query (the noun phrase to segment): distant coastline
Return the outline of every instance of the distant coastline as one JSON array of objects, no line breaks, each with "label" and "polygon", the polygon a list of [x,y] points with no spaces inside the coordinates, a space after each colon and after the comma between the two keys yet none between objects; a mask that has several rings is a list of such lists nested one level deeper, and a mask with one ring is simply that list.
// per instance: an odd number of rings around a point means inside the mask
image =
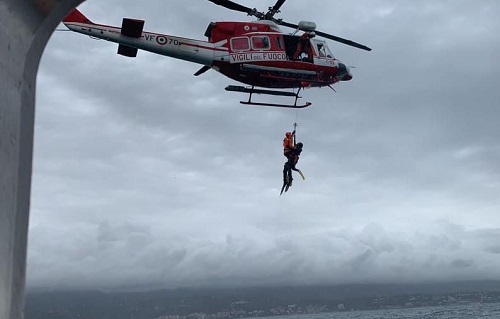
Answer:
[{"label": "distant coastline", "polygon": [[66,291],[28,291],[26,298],[25,319],[49,319],[85,318],[104,319],[108,318],[187,319],[219,319],[260,317],[345,311],[424,307],[472,303],[500,303],[500,281],[466,281],[458,282],[415,284],[387,284],[316,286],[232,288],[181,288],[177,289],[136,292]]}]

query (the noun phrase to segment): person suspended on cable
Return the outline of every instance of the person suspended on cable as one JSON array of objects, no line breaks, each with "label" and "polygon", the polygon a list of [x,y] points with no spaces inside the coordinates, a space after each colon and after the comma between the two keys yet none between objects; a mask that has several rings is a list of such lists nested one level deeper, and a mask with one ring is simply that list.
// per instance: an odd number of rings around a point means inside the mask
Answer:
[{"label": "person suspended on cable", "polygon": [[303,143],[299,142],[294,146],[294,150],[291,153],[292,161],[290,161],[290,168],[295,171],[299,171],[298,170],[296,167],[296,165],[299,159],[303,147]]},{"label": "person suspended on cable", "polygon": [[287,160],[284,165],[283,172],[283,183],[280,195],[284,192],[283,191],[287,192],[292,185],[293,178],[292,174],[292,170],[298,172],[302,178],[302,179],[306,180],[301,170],[296,167],[298,161],[303,148],[303,143],[299,142],[299,143],[295,144],[293,149],[288,153]]},{"label": "person suspended on cable", "polygon": [[[303,146],[303,142],[296,143],[295,138],[295,130],[292,132],[286,132],[285,137],[283,141],[284,155],[287,159],[284,165],[283,172],[283,184],[280,195],[285,191],[286,192],[291,185],[293,180],[292,174],[292,170],[297,171],[304,180],[305,178],[301,171],[295,167],[299,159]],[[297,125],[295,122],[294,129]]]},{"label": "person suspended on cable", "polygon": [[[293,132],[287,132],[285,133],[285,137],[283,140],[284,155],[287,159],[287,162],[292,169],[294,169],[297,162],[302,151],[303,143],[299,142],[300,143],[296,143],[295,138],[295,131],[296,133],[295,129]],[[296,126],[296,123],[293,125]]]},{"label": "person suspended on cable", "polygon": [[284,155],[289,161],[292,157],[293,160],[293,156],[292,151],[296,150],[295,149],[295,144],[294,140],[295,134],[295,130],[292,132],[287,132],[285,133],[285,137],[283,140]]},{"label": "person suspended on cable", "polygon": [[300,170],[296,168],[296,166],[299,160],[303,147],[303,143],[299,142],[300,143],[295,144],[293,150],[290,151],[287,162],[284,165],[284,175],[286,180],[290,187],[293,179],[291,171],[293,171],[292,170],[297,172],[304,178],[303,174]]}]

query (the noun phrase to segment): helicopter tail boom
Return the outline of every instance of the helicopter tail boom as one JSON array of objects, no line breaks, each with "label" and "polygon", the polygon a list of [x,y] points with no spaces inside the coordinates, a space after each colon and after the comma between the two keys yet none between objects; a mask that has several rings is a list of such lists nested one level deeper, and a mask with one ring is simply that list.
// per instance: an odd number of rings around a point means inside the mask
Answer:
[{"label": "helicopter tail boom", "polygon": [[179,37],[156,33],[142,31],[144,21],[140,20],[125,18],[122,23],[122,28],[118,27],[93,23],[78,10],[74,9],[62,22],[72,31],[84,34],[91,37],[105,40],[119,44],[118,54],[130,57],[135,57],[139,49],[154,53],[204,65],[211,66],[214,60],[214,56],[227,54],[227,48],[220,47],[216,44],[204,41]]}]

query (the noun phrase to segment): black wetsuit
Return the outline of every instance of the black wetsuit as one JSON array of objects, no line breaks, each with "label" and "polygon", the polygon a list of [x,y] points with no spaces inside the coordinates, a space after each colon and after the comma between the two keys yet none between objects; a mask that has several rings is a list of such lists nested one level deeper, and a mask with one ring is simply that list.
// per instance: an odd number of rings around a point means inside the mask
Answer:
[{"label": "black wetsuit", "polygon": [[296,145],[296,148],[290,152],[290,156],[287,156],[288,160],[284,165],[283,175],[284,183],[286,184],[290,184],[292,180],[293,180],[291,170],[297,171],[296,167],[295,166],[298,161],[300,155],[302,151],[302,147]]}]

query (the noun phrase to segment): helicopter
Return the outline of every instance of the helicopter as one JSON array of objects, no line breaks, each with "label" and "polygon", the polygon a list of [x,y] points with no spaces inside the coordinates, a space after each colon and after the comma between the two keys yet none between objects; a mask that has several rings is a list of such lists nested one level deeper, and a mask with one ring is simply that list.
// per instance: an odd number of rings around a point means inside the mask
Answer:
[{"label": "helicopter", "polygon": [[[224,90],[249,94],[248,100],[239,103],[250,105],[295,108],[304,108],[312,103],[298,104],[300,89],[327,86],[333,89],[332,85],[338,82],[351,80],[352,76],[349,67],[334,57],[325,40],[316,38],[318,36],[371,52],[367,46],[317,30],[315,22],[301,21],[297,24],[290,23],[274,17],[279,11],[286,0],[279,0],[265,12],[261,12],[254,8],[250,8],[229,0],[207,0],[217,5],[253,16],[258,20],[251,22],[210,22],[204,34],[209,41],[198,40],[163,34],[143,31],[145,21],[139,19],[123,18],[121,27],[112,26],[94,23],[77,9],[73,9],[62,21],[69,30],[87,35],[91,37],[118,43],[117,54],[128,57],[136,57],[139,49],[170,57],[201,64],[203,66],[193,75],[198,76],[211,69],[248,86],[229,85]],[[252,94],[259,94],[290,97],[294,99],[294,104],[265,103],[252,101]],[[281,31],[280,26],[294,29],[293,33],[288,34]],[[302,35],[296,34],[302,30]]]}]

